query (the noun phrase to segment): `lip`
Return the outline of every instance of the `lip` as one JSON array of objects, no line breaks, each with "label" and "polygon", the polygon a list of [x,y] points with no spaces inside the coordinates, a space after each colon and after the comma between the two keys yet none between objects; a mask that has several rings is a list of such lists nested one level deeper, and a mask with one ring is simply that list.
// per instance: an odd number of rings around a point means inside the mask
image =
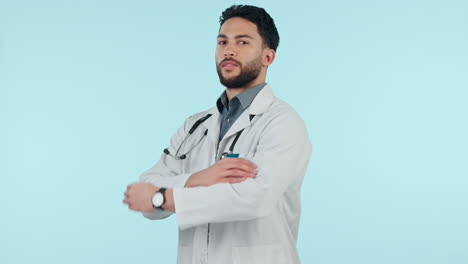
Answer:
[{"label": "lip", "polygon": [[238,64],[230,60],[223,62],[221,65],[222,68],[225,69],[232,69],[239,66]]}]

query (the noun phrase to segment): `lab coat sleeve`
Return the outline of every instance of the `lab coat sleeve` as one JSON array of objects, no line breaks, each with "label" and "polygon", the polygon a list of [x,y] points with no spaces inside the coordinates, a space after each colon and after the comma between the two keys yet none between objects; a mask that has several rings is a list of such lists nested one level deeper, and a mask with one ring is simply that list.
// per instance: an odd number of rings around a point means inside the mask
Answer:
[{"label": "lab coat sleeve", "polygon": [[[185,229],[202,224],[249,220],[269,215],[275,207],[279,199],[290,186],[300,186],[302,182],[309,160],[311,151],[311,146],[305,126],[302,120],[295,112],[291,114],[278,114],[264,129],[260,137],[257,148],[252,160],[258,167],[259,172],[255,178],[250,178],[240,183],[233,184],[223,183],[206,187],[184,188],[174,188],[174,197],[177,219],[180,229]],[[289,190],[300,191],[296,188],[289,188]]]},{"label": "lab coat sleeve", "polygon": [[[181,174],[181,168],[180,161],[176,160],[172,157],[163,153],[162,153],[159,161],[151,168],[140,175],[140,182],[152,184],[159,187],[170,188],[182,188],[191,174]],[[192,122],[192,117],[191,115],[172,137],[168,149],[171,154],[175,154],[182,141],[187,134]],[[166,210],[158,210],[148,213],[143,212],[143,216],[149,219],[153,220],[165,218],[171,215],[174,212]]]}]

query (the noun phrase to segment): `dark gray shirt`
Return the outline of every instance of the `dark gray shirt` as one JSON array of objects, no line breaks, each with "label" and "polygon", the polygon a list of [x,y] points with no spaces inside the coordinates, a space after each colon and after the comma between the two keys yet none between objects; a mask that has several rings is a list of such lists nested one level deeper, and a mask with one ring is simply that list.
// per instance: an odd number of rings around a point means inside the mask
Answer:
[{"label": "dark gray shirt", "polygon": [[219,142],[221,140],[232,125],[242,113],[252,102],[256,96],[260,91],[267,83],[261,83],[250,88],[242,92],[233,98],[228,102],[225,90],[218,99],[216,103],[222,119],[221,122],[221,126],[219,138]]}]

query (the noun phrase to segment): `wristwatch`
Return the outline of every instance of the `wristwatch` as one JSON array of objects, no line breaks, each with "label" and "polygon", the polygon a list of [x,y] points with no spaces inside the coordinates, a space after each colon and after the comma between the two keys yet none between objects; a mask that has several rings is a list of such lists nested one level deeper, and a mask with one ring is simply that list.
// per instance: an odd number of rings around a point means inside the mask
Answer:
[{"label": "wristwatch", "polygon": [[166,188],[161,188],[153,195],[152,200],[152,202],[153,208],[163,210],[162,205],[164,204],[165,200],[164,194],[166,190]]}]

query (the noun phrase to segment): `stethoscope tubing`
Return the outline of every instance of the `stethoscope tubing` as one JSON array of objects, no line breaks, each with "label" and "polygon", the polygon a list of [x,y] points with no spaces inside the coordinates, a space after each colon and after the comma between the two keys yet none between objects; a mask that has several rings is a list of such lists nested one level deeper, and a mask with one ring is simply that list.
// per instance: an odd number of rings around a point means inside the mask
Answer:
[{"label": "stethoscope tubing", "polygon": [[[210,118],[212,114],[209,114],[205,116],[196,121],[189,131],[189,132],[185,137],[180,145],[177,149],[175,155],[172,155],[168,149],[169,148],[165,148],[163,151],[165,154],[170,156],[177,160],[182,160],[187,158],[187,154],[191,151],[207,136],[208,130],[207,128],[203,135],[198,142],[195,144],[185,153],[181,155],[178,155],[182,147],[185,145],[188,138],[196,129],[197,127],[209,118]],[[221,156],[221,159],[225,157],[229,154],[232,154],[235,146],[242,133],[245,130],[243,129],[236,133],[236,136],[230,146],[228,152],[224,152]],[[255,115],[249,115],[250,121],[251,121]]]}]

